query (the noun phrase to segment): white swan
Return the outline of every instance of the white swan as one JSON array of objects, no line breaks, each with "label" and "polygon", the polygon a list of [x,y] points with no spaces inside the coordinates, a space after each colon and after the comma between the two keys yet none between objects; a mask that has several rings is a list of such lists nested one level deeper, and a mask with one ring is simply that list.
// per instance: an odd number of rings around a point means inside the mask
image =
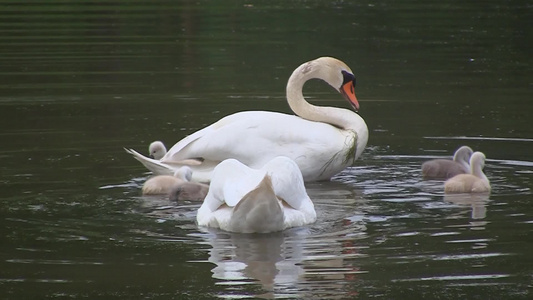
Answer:
[{"label": "white swan", "polygon": [[470,169],[469,160],[473,152],[471,148],[467,146],[463,146],[456,150],[452,160],[444,159],[436,159],[425,162],[422,165],[422,173],[424,178],[447,179],[460,174],[468,173]]},{"label": "white swan", "polygon": [[157,174],[170,174],[187,160],[197,163],[189,166],[193,169],[193,181],[209,181],[215,166],[225,159],[233,158],[253,168],[259,168],[276,156],[286,156],[294,160],[298,165],[305,181],[327,180],[354,162],[361,154],[366,146],[368,138],[368,129],[366,123],[357,113],[344,108],[313,106],[305,100],[302,93],[303,84],[312,78],[322,79],[341,93],[354,109],[358,111],[359,105],[354,92],[355,78],[349,67],[341,61],[330,57],[322,57],[302,64],[294,70],[288,81],[286,91],[288,104],[298,116],[266,111],[245,111],[226,116],[213,124],[186,137],[174,145],[161,160],[148,158],[131,149],[125,149],[150,170]]},{"label": "white swan", "polygon": [[289,158],[280,156],[271,160],[260,169],[251,169],[235,159],[226,159],[215,167],[209,191],[202,205],[198,210],[197,219],[198,225],[217,228],[227,231],[245,233],[262,233],[280,231],[291,227],[300,226],[315,222],[316,214],[313,203],[306,192],[302,175],[296,163]]},{"label": "white swan", "polygon": [[183,166],[175,171],[173,176],[171,175],[160,175],[154,176],[150,178],[143,184],[142,191],[143,195],[154,195],[169,194],[175,187],[177,185],[181,184],[181,183],[190,181],[192,177],[192,172],[191,168],[187,166]]},{"label": "white swan", "polygon": [[474,152],[470,159],[470,174],[460,174],[453,177],[447,180],[444,185],[445,193],[483,193],[490,192],[491,188],[489,180],[483,172],[485,161],[485,155],[481,152]]}]

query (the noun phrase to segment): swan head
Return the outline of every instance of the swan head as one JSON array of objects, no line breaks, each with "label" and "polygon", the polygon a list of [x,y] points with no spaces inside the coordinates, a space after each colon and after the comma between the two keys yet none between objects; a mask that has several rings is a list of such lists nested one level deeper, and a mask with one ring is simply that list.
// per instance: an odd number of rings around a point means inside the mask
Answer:
[{"label": "swan head", "polygon": [[176,177],[183,180],[188,182],[191,181],[192,177],[192,170],[191,168],[187,166],[182,166],[184,167],[181,167],[174,172],[174,177]]},{"label": "swan head", "polygon": [[159,160],[165,155],[167,151],[165,146],[164,145],[161,141],[153,141],[149,146],[149,152],[150,156],[157,160]]},{"label": "swan head", "polygon": [[333,57],[321,57],[303,64],[294,72],[299,71],[303,74],[305,79],[309,79],[313,78],[322,79],[335,89],[339,91],[347,101],[348,101],[355,111],[359,111],[359,104],[354,91],[356,83],[356,80],[354,75],[350,68],[343,62]]}]

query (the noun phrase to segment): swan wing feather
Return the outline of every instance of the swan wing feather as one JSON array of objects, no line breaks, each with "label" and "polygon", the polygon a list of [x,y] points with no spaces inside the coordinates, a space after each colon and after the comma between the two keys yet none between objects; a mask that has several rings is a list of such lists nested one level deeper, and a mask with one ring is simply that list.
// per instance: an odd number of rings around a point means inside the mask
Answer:
[{"label": "swan wing feather", "polygon": [[150,158],[143,155],[132,149],[128,149],[124,148],[125,151],[130,154],[137,160],[142,163],[145,167],[151,171],[156,174],[167,175],[173,175],[175,168],[172,167],[155,159]]},{"label": "swan wing feather", "polygon": [[260,168],[273,158],[281,155],[286,156],[295,161],[306,175],[320,177],[335,159],[343,164],[344,158],[338,149],[345,149],[348,139],[342,131],[331,125],[319,122],[308,121],[296,116],[272,112],[256,111],[239,112],[226,117],[217,122],[185,138],[172,147],[162,161],[166,162],[197,158],[220,162],[229,158],[235,158],[252,168]]},{"label": "swan wing feather", "polygon": [[233,159],[227,159],[216,166],[213,172],[208,196],[205,201],[216,201],[212,208],[216,208],[223,204],[225,204],[230,207],[234,207],[241,201],[243,197],[256,187],[266,175],[266,172],[250,168],[237,160]]},{"label": "swan wing feather", "polygon": [[300,209],[303,203],[308,197],[306,191],[302,174],[297,164],[289,158],[283,156],[279,156],[268,162],[262,169],[266,171],[271,177],[273,188],[276,195],[283,200],[294,209]]}]

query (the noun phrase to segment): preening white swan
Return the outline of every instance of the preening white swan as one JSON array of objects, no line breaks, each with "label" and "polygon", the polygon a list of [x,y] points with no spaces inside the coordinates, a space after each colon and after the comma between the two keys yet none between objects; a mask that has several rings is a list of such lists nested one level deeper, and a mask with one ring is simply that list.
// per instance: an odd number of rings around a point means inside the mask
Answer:
[{"label": "preening white swan", "polygon": [[330,57],[322,57],[302,64],[294,70],[288,81],[286,91],[288,104],[297,116],[267,111],[251,111],[239,112],[225,117],[211,125],[188,136],[177,143],[159,160],[146,157],[131,149],[125,149],[150,170],[157,174],[172,174],[176,168],[189,161],[195,162],[191,167],[193,171],[193,180],[208,182],[215,166],[225,159],[233,158],[253,168],[259,168],[276,156],[286,156],[297,162],[305,181],[327,180],[354,162],[361,154],[366,146],[368,138],[368,129],[366,123],[357,113],[344,108],[313,106],[304,99],[302,89],[305,82],[314,78],[323,80],[341,93],[354,109],[358,111],[359,105],[354,92],[355,78],[349,67],[341,61]]},{"label": "preening white swan", "polygon": [[197,219],[198,225],[223,229],[227,231],[245,233],[263,233],[279,231],[292,227],[299,226],[315,222],[316,214],[313,203],[306,192],[302,175],[296,163],[289,158],[280,156],[271,160],[260,169],[251,169],[235,159],[226,159],[215,167],[209,191],[202,205],[198,210]]},{"label": "preening white swan", "polygon": [[449,179],[445,182],[445,193],[483,193],[490,192],[491,188],[489,180],[483,172],[485,161],[485,155],[481,152],[474,152],[470,159],[470,174],[460,174],[453,177]]},{"label": "preening white swan", "polygon": [[187,166],[183,166],[175,171],[173,176],[171,175],[160,175],[154,176],[150,178],[143,184],[142,191],[143,195],[152,195],[169,194],[175,186],[181,184],[181,183],[190,181],[192,177],[192,170]]},{"label": "preening white swan", "polygon": [[473,151],[470,147],[466,146],[462,146],[454,153],[453,160],[443,159],[436,159],[425,162],[422,165],[422,173],[424,178],[447,179],[453,177],[459,174],[464,174],[469,172],[470,168],[469,161]]}]

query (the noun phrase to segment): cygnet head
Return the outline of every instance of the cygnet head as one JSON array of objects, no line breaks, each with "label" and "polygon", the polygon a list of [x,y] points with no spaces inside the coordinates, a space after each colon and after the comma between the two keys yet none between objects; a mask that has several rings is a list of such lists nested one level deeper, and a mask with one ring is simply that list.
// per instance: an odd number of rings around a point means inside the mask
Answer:
[{"label": "cygnet head", "polygon": [[191,168],[187,166],[182,166],[184,167],[181,167],[174,172],[174,177],[176,177],[185,181],[191,181],[192,177],[192,170]]},{"label": "cygnet head", "polygon": [[483,152],[474,152],[471,157],[470,159],[471,173],[475,175],[476,170],[480,171],[484,169],[486,157]]},{"label": "cygnet head", "polygon": [[159,160],[166,154],[167,150],[163,143],[160,141],[153,141],[149,146],[149,155],[154,158],[154,159]]},{"label": "cygnet head", "polygon": [[468,146],[461,146],[455,153],[453,159],[453,160],[457,162],[463,161],[467,162],[469,161],[472,154],[473,154],[473,150]]}]

